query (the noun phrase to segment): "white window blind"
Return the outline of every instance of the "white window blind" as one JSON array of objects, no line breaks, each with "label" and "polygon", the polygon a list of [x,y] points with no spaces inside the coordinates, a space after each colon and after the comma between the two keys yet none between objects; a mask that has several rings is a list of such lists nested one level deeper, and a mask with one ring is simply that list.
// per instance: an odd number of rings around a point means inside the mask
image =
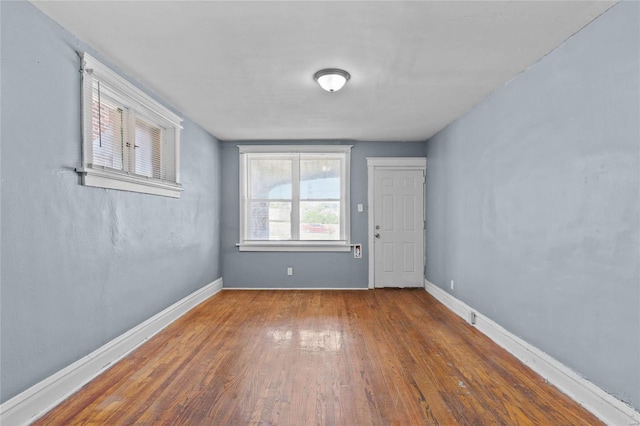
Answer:
[{"label": "white window blind", "polygon": [[350,146],[240,146],[241,181],[240,186],[240,250],[266,251],[271,250],[344,251],[350,250],[349,215],[349,188]]},{"label": "white window blind", "polygon": [[181,119],[85,52],[83,56],[83,166],[80,170],[83,176],[83,185],[133,191],[175,197],[179,197],[181,189],[179,159]]},{"label": "white window blind", "polygon": [[100,82],[97,80],[93,86],[91,104],[92,132],[91,136],[93,152],[92,164],[113,169],[124,170],[123,147],[125,138],[124,133],[126,129],[125,120],[125,116],[123,107],[100,88]]}]

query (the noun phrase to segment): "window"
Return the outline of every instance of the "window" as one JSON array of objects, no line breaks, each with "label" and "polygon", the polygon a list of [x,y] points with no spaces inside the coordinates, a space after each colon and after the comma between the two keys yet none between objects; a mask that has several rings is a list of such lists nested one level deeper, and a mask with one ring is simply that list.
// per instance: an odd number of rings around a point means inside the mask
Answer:
[{"label": "window", "polygon": [[83,53],[83,106],[83,164],[80,171],[83,185],[161,195],[179,198],[181,192],[179,163],[181,119],[163,106],[88,54]]},{"label": "window", "polygon": [[261,145],[257,146],[240,146],[240,240],[239,247],[241,251],[350,251],[349,182],[350,146],[283,146]]}]

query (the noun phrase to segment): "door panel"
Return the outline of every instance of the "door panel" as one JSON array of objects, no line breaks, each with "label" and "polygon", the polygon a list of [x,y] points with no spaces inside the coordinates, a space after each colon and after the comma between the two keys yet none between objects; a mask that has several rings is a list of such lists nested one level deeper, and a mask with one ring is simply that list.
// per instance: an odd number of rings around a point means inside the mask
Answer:
[{"label": "door panel", "polygon": [[394,217],[394,213],[395,195],[383,195],[382,200],[382,212],[383,212],[381,220],[382,224],[382,231],[394,231],[394,223],[395,225]]},{"label": "door panel", "polygon": [[415,266],[416,266],[414,261],[415,257],[415,244],[411,243],[404,243],[404,251],[403,255],[404,263],[404,267],[403,272],[415,272]]},{"label": "door panel", "polygon": [[392,273],[396,270],[395,265],[395,258],[396,260],[395,251],[395,243],[382,243],[383,259],[383,267],[384,267],[383,271]]},{"label": "door panel", "polygon": [[423,274],[424,250],[423,212],[424,198],[424,178],[422,170],[384,169],[376,169],[374,173],[374,212],[373,216],[374,224],[374,287],[422,287],[424,279]]},{"label": "door panel", "polygon": [[411,195],[405,195],[404,198],[404,209],[403,207],[404,217],[403,230],[411,232],[411,231],[415,231],[415,196]]}]

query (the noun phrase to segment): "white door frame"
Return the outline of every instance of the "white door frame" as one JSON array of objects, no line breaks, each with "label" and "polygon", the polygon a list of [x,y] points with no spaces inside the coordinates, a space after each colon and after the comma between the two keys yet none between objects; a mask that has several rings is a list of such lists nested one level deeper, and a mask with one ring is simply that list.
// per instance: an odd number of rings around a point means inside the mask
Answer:
[{"label": "white door frame", "polygon": [[[423,157],[367,157],[368,181],[368,197],[367,201],[368,215],[368,255],[369,261],[368,288],[373,290],[375,281],[374,244],[374,179],[376,170],[389,169],[422,170],[425,177],[426,171],[427,158]],[[424,214],[424,204],[423,206],[423,216]]]}]

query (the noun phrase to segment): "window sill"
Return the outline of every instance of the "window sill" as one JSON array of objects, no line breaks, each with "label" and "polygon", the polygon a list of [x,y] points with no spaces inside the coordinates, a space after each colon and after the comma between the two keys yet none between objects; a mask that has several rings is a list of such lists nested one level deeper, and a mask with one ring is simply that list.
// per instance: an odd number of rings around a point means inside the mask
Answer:
[{"label": "window sill", "polygon": [[120,172],[103,169],[87,168],[75,170],[82,176],[82,185],[87,186],[150,194],[175,198],[180,198],[182,187],[180,184],[170,183]]},{"label": "window sill", "polygon": [[236,244],[240,251],[271,252],[351,252],[351,244],[343,241],[319,242],[315,241],[311,242],[307,241],[302,242],[264,241],[259,242],[248,242]]}]

